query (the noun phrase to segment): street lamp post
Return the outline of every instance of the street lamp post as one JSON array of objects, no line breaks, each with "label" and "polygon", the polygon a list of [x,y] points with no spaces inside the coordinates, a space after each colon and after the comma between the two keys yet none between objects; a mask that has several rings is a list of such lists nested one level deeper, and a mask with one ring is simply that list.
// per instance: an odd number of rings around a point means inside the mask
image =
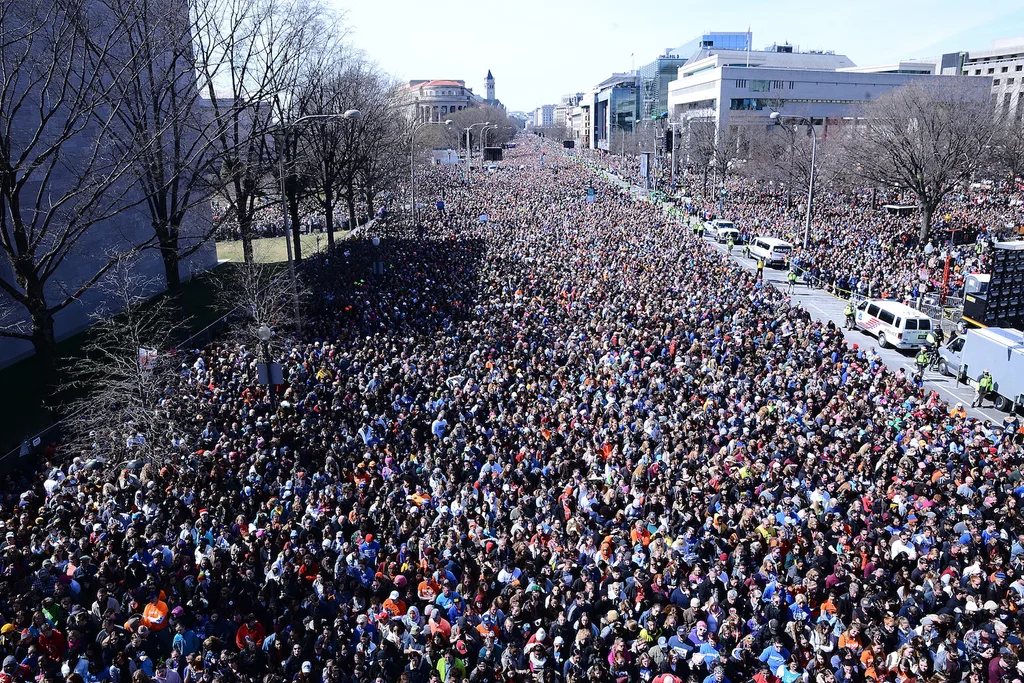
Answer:
[{"label": "street lamp post", "polygon": [[805,228],[803,242],[803,252],[807,252],[809,241],[809,236],[811,221],[815,168],[816,145],[816,134],[813,121],[810,118],[802,116],[784,116],[773,110],[770,114],[770,119],[777,124],[782,123],[784,119],[788,119],[798,122],[806,124],[809,128],[812,138],[811,162],[809,175],[808,198],[805,220]]},{"label": "street lamp post", "polygon": [[497,129],[498,126],[493,124],[489,125],[485,125],[481,131],[482,149],[486,149],[487,145],[487,136],[490,130]]},{"label": "street lamp post", "polygon": [[471,158],[472,154],[471,145],[471,138],[470,136],[472,128],[479,126],[486,126],[492,123],[488,121],[481,123],[475,123],[465,128],[466,136],[466,177],[468,182],[471,170]]},{"label": "street lamp post", "polygon": [[384,265],[381,257],[380,246],[381,242],[379,236],[374,236],[371,240],[375,250],[376,259],[373,266],[373,271],[374,275],[384,275]]},{"label": "street lamp post", "polygon": [[[296,329],[301,329],[301,319],[297,281],[294,264],[292,245],[292,231],[297,231],[297,226],[289,226],[286,187],[286,179],[284,169],[284,155],[283,150],[278,150],[281,198],[290,282]],[[303,116],[287,124],[282,124],[282,130],[286,130],[288,126],[295,126],[311,120],[340,119],[351,123],[359,120],[363,116],[359,110],[351,109],[341,114],[323,114]]]},{"label": "street lamp post", "polygon": [[438,121],[429,121],[421,122],[413,126],[411,134],[410,155],[410,172],[411,180],[410,189],[412,218],[413,228],[417,225],[416,195],[415,188],[416,179],[415,172],[415,137],[416,131],[426,125],[439,125],[450,126],[454,123],[450,118],[442,122]]},{"label": "street lamp post", "polygon": [[262,324],[257,330],[256,333],[262,348],[264,365],[266,369],[266,382],[272,406],[276,408],[276,394],[274,390],[271,353],[270,350],[269,342],[273,335],[273,331],[266,324]]}]

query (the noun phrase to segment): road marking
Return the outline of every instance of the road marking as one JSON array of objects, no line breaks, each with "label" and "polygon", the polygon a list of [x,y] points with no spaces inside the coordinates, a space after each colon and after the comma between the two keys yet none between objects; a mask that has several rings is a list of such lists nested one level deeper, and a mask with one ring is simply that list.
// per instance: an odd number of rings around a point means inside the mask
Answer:
[{"label": "road marking", "polygon": [[[955,399],[955,403],[962,403],[966,410],[973,412],[983,420],[997,421],[997,418],[993,417],[970,405],[969,401],[963,397],[949,389],[934,381],[936,377],[946,377],[943,375],[934,375],[929,378],[926,373],[924,383],[933,387]],[[916,372],[916,367],[908,363],[903,363],[904,367],[909,371],[909,375],[913,378],[913,373]]]}]

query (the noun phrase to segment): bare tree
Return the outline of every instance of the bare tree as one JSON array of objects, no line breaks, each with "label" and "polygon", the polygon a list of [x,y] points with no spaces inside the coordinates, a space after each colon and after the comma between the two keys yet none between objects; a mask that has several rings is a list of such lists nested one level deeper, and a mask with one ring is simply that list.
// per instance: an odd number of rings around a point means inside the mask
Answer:
[{"label": "bare tree", "polygon": [[712,171],[718,143],[717,128],[714,121],[708,120],[693,120],[686,125],[682,138],[682,144],[687,164],[695,171],[701,174],[703,181],[703,196],[707,198],[709,175]]},{"label": "bare tree", "polygon": [[[42,366],[46,385],[57,388],[55,316],[78,300],[105,275],[123,253],[136,251],[146,244],[108,221],[138,204],[140,198],[131,192],[131,171],[141,148],[122,150],[108,143],[120,130],[120,115],[126,104],[120,96],[120,79],[130,77],[130,68],[113,75],[106,65],[119,59],[126,35],[125,25],[87,0],[0,0],[0,251],[12,277],[0,277],[0,292],[26,311],[32,329],[10,326],[0,329],[0,335],[30,341]],[[103,241],[112,247],[113,254],[88,243],[99,228],[105,229]],[[75,270],[62,267],[73,257]]]},{"label": "bare tree", "polygon": [[164,390],[171,382],[177,362],[173,352],[174,340],[186,323],[174,306],[172,297],[147,298],[158,282],[138,272],[134,257],[119,259],[99,287],[104,291],[104,305],[96,311],[83,353],[67,370],[68,382],[63,393],[82,396],[66,407],[69,428],[68,441],[81,450],[92,453],[112,467],[120,467],[125,461],[134,459],[157,463],[174,437],[175,424],[161,407]]},{"label": "bare tree", "polygon": [[850,141],[850,165],[861,177],[913,192],[920,206],[920,240],[927,241],[934,212],[942,200],[956,185],[970,176],[982,163],[993,134],[993,113],[987,90],[975,86],[971,79],[964,77],[946,77],[939,79],[917,80],[887,93],[865,108],[862,122]]},{"label": "bare tree", "polygon": [[[311,125],[313,121],[303,117],[326,113],[317,108],[330,68],[348,52],[342,41],[345,33],[338,15],[325,12],[310,15],[305,29],[296,37],[305,43],[297,48],[302,58],[296,61],[291,74],[283,74],[283,88],[274,97],[275,116],[279,127],[274,133],[274,152],[278,162],[274,168],[279,183],[283,182],[288,215],[292,228],[293,253],[297,262],[302,260],[302,246],[298,227],[301,222],[301,207],[313,190],[315,174],[311,165],[309,138],[321,131]],[[334,237],[331,230],[328,237]]]},{"label": "bare tree", "polygon": [[254,260],[235,264],[229,275],[218,281],[216,297],[222,309],[236,312],[244,322],[237,330],[241,340],[255,340],[257,330],[264,325],[278,331],[295,328],[290,285],[287,273],[279,263],[269,262],[263,247],[254,244]]},{"label": "bare tree", "polygon": [[163,263],[167,288],[174,289],[181,283],[181,262],[200,249],[212,238],[215,227],[209,212],[209,199],[215,187],[216,157],[212,144],[220,136],[214,127],[222,122],[202,115],[192,41],[193,35],[206,35],[209,27],[193,23],[213,21],[204,11],[191,15],[189,2],[181,0],[100,0],[109,13],[125,27],[122,47],[106,65],[118,99],[124,103],[116,113],[121,126],[112,131],[111,144],[123,153],[138,149],[134,174],[148,210],[157,248]]},{"label": "bare tree", "polygon": [[[490,123],[486,137],[488,146],[500,145],[511,140],[515,133],[514,124],[503,109],[490,106],[468,107],[446,116],[454,122],[452,127],[459,135],[460,145],[465,145],[465,129],[475,124]],[[478,146],[482,141],[483,137],[482,128],[478,126],[470,130],[470,146]],[[550,138],[561,140],[560,134],[553,126],[546,129]]]},{"label": "bare tree", "polygon": [[362,118],[355,151],[356,179],[361,190],[366,212],[369,217],[375,216],[377,197],[384,192],[393,192],[404,182],[408,168],[409,124],[400,107],[400,85],[381,74],[376,75],[377,84],[359,104]]},{"label": "bare tree", "polygon": [[[315,116],[329,115],[334,118],[314,118],[303,127],[303,141],[306,158],[304,164],[317,200],[323,209],[329,245],[333,245],[335,240],[335,214],[338,198],[346,192],[350,180],[354,183],[355,148],[352,122],[337,118],[346,111],[355,108],[352,104],[356,99],[353,81],[357,79],[361,70],[358,56],[343,50],[337,50],[330,59],[323,62],[305,85],[309,88],[307,103],[308,113]],[[350,214],[350,221],[354,221],[354,202]]]},{"label": "bare tree", "polygon": [[[758,182],[770,182],[786,190],[788,206],[793,207],[793,193],[804,195],[809,184],[812,154],[812,142],[809,129],[804,125],[770,125],[764,128],[755,128],[749,131],[749,150],[744,171],[747,176]],[[848,177],[844,146],[845,130],[830,131],[828,136],[819,135],[814,157],[815,195],[835,189]]]},{"label": "bare tree", "polygon": [[[1007,117],[998,122],[992,142],[993,159],[999,171],[1005,173],[1011,183],[1024,174],[1024,120],[1019,116],[1015,118]],[[1018,103],[1018,114],[1021,110],[1022,104]]]},{"label": "bare tree", "polygon": [[322,7],[297,0],[195,0],[197,21],[193,45],[201,87],[207,99],[208,116],[212,118],[215,136],[211,143],[220,164],[221,195],[238,225],[246,262],[253,259],[252,226],[255,213],[261,206],[268,176],[272,177],[275,158],[271,143],[272,135],[279,127],[275,109],[275,97],[294,92],[300,65],[320,23]]}]

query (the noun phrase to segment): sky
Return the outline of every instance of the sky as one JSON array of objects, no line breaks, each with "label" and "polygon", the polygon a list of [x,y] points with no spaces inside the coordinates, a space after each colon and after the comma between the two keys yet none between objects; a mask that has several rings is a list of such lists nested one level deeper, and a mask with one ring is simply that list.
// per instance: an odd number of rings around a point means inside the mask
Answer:
[{"label": "sky", "polygon": [[1024,2],[1020,0],[986,0],[977,4],[948,0],[860,0],[818,3],[790,0],[719,0],[715,2],[688,0],[517,0],[513,2],[434,0],[326,0],[343,14],[353,44],[398,79],[460,79],[483,96],[485,75],[490,68],[496,80],[496,94],[509,111],[529,111],[569,93],[586,91],[614,72],[628,71],[706,31],[752,31],[755,51],[774,43],[788,42],[802,49],[833,50],[864,66],[963,50],[988,48],[993,39],[1024,36]]}]

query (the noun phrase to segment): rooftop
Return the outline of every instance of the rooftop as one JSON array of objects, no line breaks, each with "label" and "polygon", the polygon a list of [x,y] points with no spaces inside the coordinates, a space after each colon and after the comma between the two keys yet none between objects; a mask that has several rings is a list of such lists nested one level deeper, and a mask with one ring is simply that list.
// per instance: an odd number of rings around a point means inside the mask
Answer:
[{"label": "rooftop", "polygon": [[824,52],[789,52],[730,50],[711,48],[701,50],[679,70],[688,71],[699,64],[702,68],[714,68],[720,66],[760,67],[811,70],[832,71],[852,68],[856,66],[847,56]]},{"label": "rooftop", "polygon": [[465,87],[465,81],[461,80],[440,79],[438,80],[414,80],[409,82],[408,89],[417,89],[425,87]]}]

